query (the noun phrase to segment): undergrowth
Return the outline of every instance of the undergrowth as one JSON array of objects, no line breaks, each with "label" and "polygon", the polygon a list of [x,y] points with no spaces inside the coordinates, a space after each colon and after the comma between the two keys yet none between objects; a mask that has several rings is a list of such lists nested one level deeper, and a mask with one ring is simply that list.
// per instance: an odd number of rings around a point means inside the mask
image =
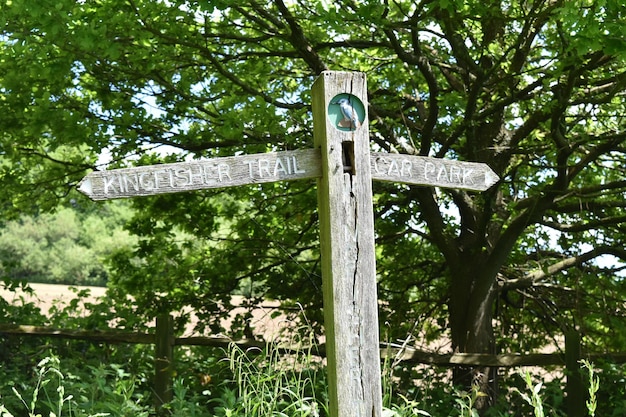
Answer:
[{"label": "undergrowth", "polygon": [[[82,341],[53,340],[41,338],[4,337],[0,348],[0,417],[83,417],[122,416],[145,417],[155,415],[152,387],[154,354],[152,346],[107,345]],[[277,343],[269,344],[266,349],[243,349],[233,344],[227,350],[202,347],[176,348],[176,370],[172,390],[174,399],[164,406],[158,415],[181,417],[249,417],[324,417],[328,415],[328,401],[326,371],[319,357],[313,334],[305,328],[283,344],[292,347],[288,352]],[[475,400],[482,395],[479,391],[462,392],[449,387],[441,372],[426,366],[421,372],[408,365],[384,363],[384,417],[476,417]],[[488,412],[488,417],[503,417],[507,416],[564,417],[563,380],[539,381],[528,372],[519,372],[516,377],[503,379],[500,400]],[[626,413],[626,372],[622,366],[609,363],[593,364],[583,360],[580,365],[587,376],[588,397],[585,408],[589,417],[623,417]],[[55,317],[81,326],[68,310],[59,310]],[[18,317],[4,313],[5,320],[21,322],[26,311],[21,307]],[[6,304],[0,308],[5,313],[16,313]],[[97,321],[108,321],[109,315],[102,315]],[[29,318],[38,317],[29,310]]]},{"label": "undergrowth", "polygon": [[[227,379],[205,391],[200,395],[191,391],[183,378],[177,378],[173,386],[174,400],[164,407],[160,415],[194,417],[214,416],[221,417],[267,416],[288,417],[319,417],[328,415],[325,373],[321,363],[307,350],[284,352],[275,345],[266,350],[244,350],[232,344],[225,359],[233,379]],[[13,409],[9,409],[4,397],[0,397],[0,417],[56,417],[149,416],[155,414],[146,393],[140,390],[137,378],[116,365],[89,368],[91,379],[82,380],[68,371],[63,372],[59,358],[50,352],[34,369],[35,380],[29,391],[27,384],[17,384],[11,390],[14,397]],[[565,414],[545,407],[542,397],[543,382],[534,382],[531,374],[526,371],[520,373],[525,385],[524,389],[512,389],[515,395],[530,406],[534,417],[561,416]],[[433,414],[425,409],[425,402],[399,395],[384,406],[383,417],[406,417],[413,416],[442,417],[445,414]],[[449,398],[447,417],[475,417],[479,415],[473,404],[482,393],[475,390],[471,392],[457,392]],[[588,372],[588,397],[586,404],[589,417],[596,417],[600,380],[592,364],[582,360],[581,367]],[[516,415],[507,413],[492,414],[496,416]]]}]

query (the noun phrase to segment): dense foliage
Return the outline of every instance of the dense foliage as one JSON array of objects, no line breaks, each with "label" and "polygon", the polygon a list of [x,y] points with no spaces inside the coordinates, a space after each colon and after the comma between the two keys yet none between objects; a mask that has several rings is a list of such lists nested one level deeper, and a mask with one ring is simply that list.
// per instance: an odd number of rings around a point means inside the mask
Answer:
[{"label": "dense foliage", "polygon": [[108,274],[106,260],[116,252],[124,248],[132,247],[137,241],[122,227],[130,216],[128,205],[112,204],[105,207],[93,207],[96,211],[86,212],[79,207],[64,207],[53,213],[44,213],[34,216],[25,215],[18,219],[7,222],[0,234],[0,274],[8,286],[14,286],[28,282],[57,283],[76,285],[106,285]]},{"label": "dense foliage", "polygon": [[[7,417],[30,415],[78,417],[83,416],[155,416],[153,386],[154,347],[146,345],[105,344],[81,340],[4,336],[0,353],[0,416]],[[236,346],[226,349],[202,347],[178,347],[175,352],[173,400],[165,405],[162,414],[174,416],[215,416],[234,417],[282,415],[304,417],[327,416],[328,403],[324,367],[314,354],[317,346],[299,343],[307,340],[292,340],[292,344],[302,347],[291,355],[282,355],[278,345],[269,345],[267,349],[242,349]],[[473,417],[477,415],[476,402],[480,395],[478,391],[459,391],[454,389],[431,368],[423,368],[419,374],[421,383],[407,391],[396,391],[394,370],[385,365],[384,402],[386,415],[390,417],[428,416],[435,417]],[[127,317],[123,327],[146,331],[145,327],[131,309],[111,304],[112,300],[105,296],[94,303],[87,301],[88,292],[81,291],[67,304],[56,304],[51,314],[43,315],[33,304],[20,302],[11,304],[0,302],[0,322],[35,323],[70,328],[106,328],[113,317]],[[489,410],[488,416],[535,415],[564,416],[562,381],[550,374],[542,380],[512,369],[503,381],[501,395],[496,405]],[[589,401],[598,416],[619,417],[626,411],[626,369],[614,365],[598,363],[593,366],[587,363]],[[303,332],[310,335],[313,328]]]},{"label": "dense foliage", "polygon": [[[488,163],[502,180],[483,194],[375,183],[375,208],[382,323],[390,340],[450,338],[452,350],[467,352],[529,351],[545,345],[568,328],[582,331],[589,349],[623,349],[624,319],[624,192],[626,59],[625,6],[617,0],[536,0],[524,2],[438,1],[252,1],[234,4],[227,1],[185,1],[104,0],[95,2],[9,0],[0,12],[0,147],[4,213],[45,210],[75,196],[72,188],[106,151],[112,166],[311,147],[310,85],[323,69],[364,71],[368,77],[372,149]],[[192,304],[207,325],[218,331],[232,292],[246,294],[254,302],[267,297],[303,305],[312,321],[319,322],[322,305],[318,264],[315,184],[304,181],[133,200],[136,213],[128,228],[141,239],[136,249],[116,253],[112,285],[135,296],[147,315]],[[485,387],[488,372],[476,372]],[[245,317],[235,324],[245,332]]]}]

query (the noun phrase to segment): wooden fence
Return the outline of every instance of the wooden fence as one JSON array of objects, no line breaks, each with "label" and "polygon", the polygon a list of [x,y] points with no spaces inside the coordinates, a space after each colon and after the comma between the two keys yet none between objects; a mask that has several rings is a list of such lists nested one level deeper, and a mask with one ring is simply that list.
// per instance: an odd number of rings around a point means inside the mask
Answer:
[{"label": "wooden fence", "polygon": [[[8,335],[59,338],[108,343],[148,344],[155,345],[155,373],[154,386],[155,404],[158,409],[172,399],[172,374],[174,363],[173,351],[176,346],[202,346],[226,348],[233,344],[245,349],[250,348],[264,349],[268,343],[248,340],[236,341],[226,337],[174,337],[172,316],[165,315],[157,318],[155,333],[126,332],[117,330],[104,331],[59,329],[50,327],[10,324],[0,324],[0,336]],[[570,417],[584,416],[586,391],[579,363],[581,358],[580,337],[576,332],[566,334],[565,353],[527,354],[475,354],[469,353],[437,354],[391,344],[381,344],[381,357],[413,364],[426,364],[447,367],[460,366],[518,367],[529,366],[566,366],[567,382],[566,388],[568,400],[577,402],[568,406]],[[626,363],[626,353],[605,354],[584,355],[591,361],[602,359],[609,360],[615,363]],[[315,355],[325,357],[325,347],[323,344],[310,352]],[[282,351],[286,354],[296,351],[285,346]]]}]

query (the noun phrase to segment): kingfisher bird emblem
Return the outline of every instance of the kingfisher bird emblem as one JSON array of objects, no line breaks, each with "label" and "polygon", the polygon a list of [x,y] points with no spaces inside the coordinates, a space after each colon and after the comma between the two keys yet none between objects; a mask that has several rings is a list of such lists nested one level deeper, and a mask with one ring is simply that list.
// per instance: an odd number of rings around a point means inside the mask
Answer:
[{"label": "kingfisher bird emblem", "polygon": [[344,128],[348,128],[352,130],[356,129],[360,127],[360,123],[357,112],[351,104],[349,99],[345,98],[341,98],[335,102],[331,102],[331,104],[335,104],[340,106],[340,110],[344,118],[338,122],[338,126]]}]

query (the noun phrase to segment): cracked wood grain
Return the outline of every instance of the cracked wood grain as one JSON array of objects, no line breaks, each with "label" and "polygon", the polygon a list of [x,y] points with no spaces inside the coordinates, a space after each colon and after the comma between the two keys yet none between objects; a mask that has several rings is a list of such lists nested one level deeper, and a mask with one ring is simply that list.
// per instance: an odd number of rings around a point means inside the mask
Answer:
[{"label": "cracked wood grain", "polygon": [[350,94],[360,99],[367,110],[366,80],[364,74],[326,71],[316,80],[312,91],[315,146],[320,149],[322,164],[322,176],[318,180],[318,196],[324,301],[325,330],[327,345],[330,409],[330,416],[371,417],[382,417],[382,406],[374,236],[369,139],[367,117],[354,131],[341,130],[334,126],[327,114],[330,102],[339,94]]}]

